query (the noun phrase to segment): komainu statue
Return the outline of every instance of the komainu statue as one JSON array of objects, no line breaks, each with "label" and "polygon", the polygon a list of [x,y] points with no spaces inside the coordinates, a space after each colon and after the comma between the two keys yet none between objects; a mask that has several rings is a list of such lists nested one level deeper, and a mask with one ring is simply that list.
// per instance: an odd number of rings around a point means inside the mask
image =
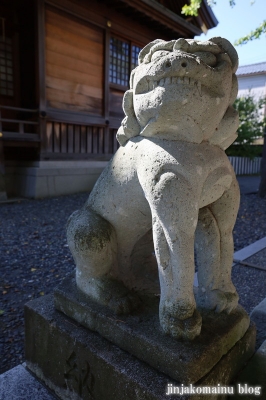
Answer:
[{"label": "komainu statue", "polygon": [[[238,296],[231,280],[231,271],[233,255],[233,242],[232,233],[239,205],[239,189],[233,169],[224,151],[237,138],[238,115],[232,106],[237,94],[237,80],[235,74],[238,64],[238,57],[234,48],[226,39],[215,37],[205,42],[189,39],[181,39],[169,41],[155,40],[142,49],[139,55],[139,66],[131,72],[130,88],[124,95],[123,106],[125,117],[117,133],[117,138],[121,146],[101,175],[83,208],[73,213],[69,219],[67,231],[68,243],[76,264],[76,281],[78,289],[97,302],[109,307],[116,313],[128,313],[140,305],[140,293],[160,294],[159,316],[160,324],[164,332],[178,339],[193,339],[200,334],[202,319],[200,311],[208,310],[229,313],[238,305]],[[194,253],[197,259],[199,288],[195,300],[193,285],[195,269]]]}]

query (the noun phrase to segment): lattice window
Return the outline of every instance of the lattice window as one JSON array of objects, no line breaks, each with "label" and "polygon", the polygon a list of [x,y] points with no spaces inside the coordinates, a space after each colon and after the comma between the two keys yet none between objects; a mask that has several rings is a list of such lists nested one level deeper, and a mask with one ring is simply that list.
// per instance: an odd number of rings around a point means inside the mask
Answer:
[{"label": "lattice window", "polygon": [[129,43],[113,37],[111,37],[110,44],[110,59],[109,78],[109,82],[123,86],[128,86],[130,71],[138,65],[138,55],[141,48],[137,46],[133,45]]},{"label": "lattice window", "polygon": [[14,84],[13,80],[14,76],[13,71],[13,64],[12,47],[12,43],[11,39],[6,37],[0,36],[0,95],[13,96],[14,94]]},{"label": "lattice window", "polygon": [[124,42],[118,39],[112,37],[110,41],[110,68],[109,72],[110,82],[121,85],[127,86],[128,82],[129,58],[129,43]]},{"label": "lattice window", "polygon": [[138,66],[138,56],[141,49],[140,47],[133,45],[132,46],[132,53],[131,66],[131,70],[132,70]]}]

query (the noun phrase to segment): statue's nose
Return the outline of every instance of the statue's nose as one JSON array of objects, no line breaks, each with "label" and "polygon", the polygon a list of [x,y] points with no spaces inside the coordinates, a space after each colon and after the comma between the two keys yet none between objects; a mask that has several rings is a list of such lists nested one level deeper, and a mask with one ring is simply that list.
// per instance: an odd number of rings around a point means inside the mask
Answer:
[{"label": "statue's nose", "polygon": [[185,72],[185,71],[188,66],[188,60],[183,56],[179,56],[177,57],[173,57],[166,60],[164,64],[164,69],[166,72],[171,70],[175,71],[180,70]]}]

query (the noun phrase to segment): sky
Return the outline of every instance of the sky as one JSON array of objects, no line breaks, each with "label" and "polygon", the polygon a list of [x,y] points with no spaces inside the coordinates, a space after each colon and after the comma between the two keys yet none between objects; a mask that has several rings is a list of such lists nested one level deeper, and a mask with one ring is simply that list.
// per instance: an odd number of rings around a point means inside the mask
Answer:
[{"label": "sky", "polygon": [[[229,0],[216,0],[216,4],[212,8],[217,20],[219,21],[217,27],[210,29],[206,36],[204,33],[200,36],[195,37],[201,40],[207,40],[215,36],[221,36],[229,40],[233,45],[234,41],[247,34],[259,26],[262,21],[266,19],[266,0],[256,0],[252,5],[250,0],[235,0],[236,4],[232,9],[229,4]],[[236,47],[239,57],[239,65],[242,66],[266,61],[266,34],[263,34],[260,39],[254,40],[247,44]]]}]

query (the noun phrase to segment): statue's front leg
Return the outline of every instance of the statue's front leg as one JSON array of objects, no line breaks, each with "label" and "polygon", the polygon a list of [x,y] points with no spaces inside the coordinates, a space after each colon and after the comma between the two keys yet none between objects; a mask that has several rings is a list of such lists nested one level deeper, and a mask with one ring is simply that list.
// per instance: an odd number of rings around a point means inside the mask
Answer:
[{"label": "statue's front leg", "polygon": [[174,243],[168,242],[164,231],[158,219],[153,225],[153,229],[155,249],[158,265],[161,293],[159,314],[161,326],[165,332],[178,339],[185,339],[192,340],[201,333],[201,317],[199,313],[196,309],[196,305],[193,292],[194,271],[193,242],[193,238],[185,236],[183,232],[181,233],[182,237]]},{"label": "statue's front leg", "polygon": [[153,220],[153,234],[155,251],[158,264],[161,293],[159,314],[161,326],[165,332],[178,339],[187,339],[191,340],[201,333],[201,317],[196,308],[196,304],[193,292],[194,272],[194,235],[197,222],[197,213],[198,215],[197,203],[187,201],[188,195],[190,189],[186,182],[182,181],[173,176],[168,176],[168,180],[163,182],[162,187],[157,187],[150,198],[150,205],[152,210]]}]

